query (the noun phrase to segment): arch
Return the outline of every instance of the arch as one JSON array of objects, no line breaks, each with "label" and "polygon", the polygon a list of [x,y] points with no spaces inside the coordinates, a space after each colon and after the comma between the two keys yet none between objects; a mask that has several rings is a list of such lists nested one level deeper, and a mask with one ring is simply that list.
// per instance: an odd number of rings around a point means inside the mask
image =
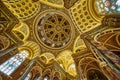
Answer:
[{"label": "arch", "polygon": [[[87,70],[87,68],[91,67],[98,68],[99,70],[100,66],[99,68],[99,63],[98,63],[95,61],[89,61],[86,65],[84,69],[84,72],[88,71]],[[97,65],[98,65],[98,66],[97,67]]]},{"label": "arch", "polygon": [[23,50],[21,51],[17,54],[6,61],[0,65],[0,71],[5,74],[7,75],[11,75],[24,61],[28,58],[29,54],[30,53],[26,50]]},{"label": "arch", "polygon": [[28,38],[30,34],[30,32],[29,28],[27,24],[23,22],[18,22],[20,23],[16,25],[12,30],[13,33],[21,40],[26,41]]},{"label": "arch", "polygon": [[88,0],[88,8],[90,13],[92,17],[98,21],[101,21],[104,16],[101,15],[97,13],[96,9],[97,5],[96,7],[96,1],[98,0],[94,0],[92,1]]},{"label": "arch", "polygon": [[53,74],[53,80],[61,80],[61,73],[57,71],[56,70]]},{"label": "arch", "polygon": [[[92,68],[96,69],[100,69],[100,66],[99,61],[92,57],[87,57],[83,58],[79,61],[78,66],[78,70],[80,73],[81,78],[85,78],[86,76],[86,72],[89,68],[93,67]],[[96,65],[97,63],[98,67]]]},{"label": "arch", "polygon": [[39,66],[34,66],[30,71],[26,77],[25,80],[39,80],[41,78],[42,74],[42,68]]},{"label": "arch", "polygon": [[[85,67],[84,72],[86,73],[88,68],[90,68],[91,67],[97,69],[95,68],[100,69],[99,63],[98,63],[95,61],[90,61]],[[95,66],[95,64],[96,64],[96,65]]]},{"label": "arch", "polygon": [[50,69],[46,69],[43,73],[42,78],[42,80],[50,80],[52,71]]},{"label": "arch", "polygon": [[[59,63],[63,65],[64,67],[65,65],[66,64],[68,66],[67,64],[71,64],[73,62],[74,62],[72,57],[71,54],[72,56],[72,51],[70,50],[66,50],[61,52],[60,51],[59,55],[57,55],[56,59],[58,62]],[[72,62],[70,63],[65,63],[65,59],[67,61],[68,59],[68,62]],[[65,55],[64,56],[64,54],[65,54]]]},{"label": "arch", "polygon": [[42,68],[39,66],[35,66],[31,69],[30,73],[32,73],[33,74],[31,80],[37,80],[41,78],[42,74]]},{"label": "arch", "polygon": [[87,79],[90,80],[109,80],[107,78],[101,71],[93,69],[90,69],[87,73]]},{"label": "arch", "polygon": [[31,41],[27,41],[23,44],[25,45],[23,45],[17,49],[21,50],[25,49],[29,51],[30,55],[29,58],[31,59],[36,57],[39,56],[41,51],[40,52],[40,48],[39,45],[35,42]]},{"label": "arch", "polygon": [[81,63],[84,63],[84,59],[90,59],[99,63],[98,60],[94,59],[96,58],[90,57],[84,57],[86,58],[82,58],[79,62],[78,65],[80,66]]},{"label": "arch", "polygon": [[[56,58],[57,61],[64,70],[69,74],[73,76],[76,76],[77,72],[76,74],[76,68],[70,68],[71,63],[72,64],[76,64],[75,63],[71,55],[72,55],[72,51],[70,50],[65,50],[61,52],[60,52],[58,56]],[[71,72],[72,72],[72,73],[71,74]]]},{"label": "arch", "polygon": [[55,59],[55,57],[52,53],[48,52],[44,53],[40,55],[40,59],[46,64],[52,63]]}]

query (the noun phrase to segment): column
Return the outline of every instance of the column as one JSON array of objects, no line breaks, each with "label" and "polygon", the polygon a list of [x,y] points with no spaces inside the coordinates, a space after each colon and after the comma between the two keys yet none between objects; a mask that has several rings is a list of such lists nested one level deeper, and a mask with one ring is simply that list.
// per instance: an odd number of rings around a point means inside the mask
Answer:
[{"label": "column", "polygon": [[24,80],[29,73],[33,66],[35,62],[35,60],[33,59],[28,66],[28,67],[23,74],[18,80]]},{"label": "column", "polygon": [[0,52],[0,56],[5,55],[5,54],[18,48],[19,47],[15,45],[13,46],[12,47],[7,49]]}]

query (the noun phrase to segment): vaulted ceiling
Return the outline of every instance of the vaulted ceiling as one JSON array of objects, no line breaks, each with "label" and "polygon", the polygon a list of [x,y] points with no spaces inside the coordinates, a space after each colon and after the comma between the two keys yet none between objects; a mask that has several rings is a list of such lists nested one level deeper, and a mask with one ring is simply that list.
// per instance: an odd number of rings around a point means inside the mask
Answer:
[{"label": "vaulted ceiling", "polygon": [[[13,27],[11,31],[14,35],[18,39],[24,43],[22,46],[24,47],[28,47],[32,50],[29,51],[33,54],[31,54],[31,58],[38,56],[39,56],[42,61],[46,64],[48,64],[55,60],[56,61],[58,62],[63,69],[71,75],[74,76],[77,74],[74,61],[71,55],[77,52],[86,48],[86,46],[84,42],[80,37],[80,35],[81,35],[92,30],[100,25],[101,25],[101,20],[103,16],[104,15],[99,15],[96,10],[96,6],[95,1],[98,1],[96,0],[1,0],[10,11],[15,17],[18,21],[16,25]],[[19,50],[22,50],[22,48],[19,48]],[[16,20],[12,20],[10,21],[14,21]]]}]

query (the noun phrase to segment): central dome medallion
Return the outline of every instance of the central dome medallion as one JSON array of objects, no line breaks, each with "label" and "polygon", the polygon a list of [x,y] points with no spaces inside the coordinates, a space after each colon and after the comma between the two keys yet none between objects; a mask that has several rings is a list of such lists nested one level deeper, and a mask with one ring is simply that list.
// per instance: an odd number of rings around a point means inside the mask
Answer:
[{"label": "central dome medallion", "polygon": [[36,20],[39,20],[35,22],[36,26],[35,24],[35,31],[37,38],[42,44],[43,45],[47,47],[51,48],[51,47],[56,49],[58,48],[62,48],[60,47],[66,46],[71,42],[73,35],[74,30],[72,22],[68,16],[66,14],[59,11],[54,11],[55,10],[51,11],[48,11],[44,12],[40,15],[38,17]]}]

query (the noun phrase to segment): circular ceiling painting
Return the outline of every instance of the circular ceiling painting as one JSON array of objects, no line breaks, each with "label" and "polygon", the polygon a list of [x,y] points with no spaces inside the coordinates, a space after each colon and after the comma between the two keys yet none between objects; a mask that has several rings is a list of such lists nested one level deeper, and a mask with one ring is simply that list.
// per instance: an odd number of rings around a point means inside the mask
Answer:
[{"label": "circular ceiling painting", "polygon": [[37,38],[40,42],[41,43],[45,46],[54,48],[60,48],[67,45],[68,44],[69,44],[71,39],[72,39],[74,30],[73,27],[73,25],[69,17],[65,14],[61,12],[57,11],[53,11],[55,10],[51,11],[47,11],[43,13],[36,19],[38,21],[35,21],[35,31]]}]

